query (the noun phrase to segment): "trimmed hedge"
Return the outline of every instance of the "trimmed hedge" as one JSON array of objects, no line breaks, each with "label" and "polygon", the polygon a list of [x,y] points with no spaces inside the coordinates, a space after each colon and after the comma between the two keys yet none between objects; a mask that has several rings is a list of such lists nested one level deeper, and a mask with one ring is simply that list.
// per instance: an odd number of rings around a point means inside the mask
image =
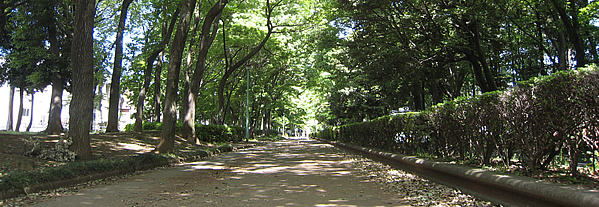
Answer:
[{"label": "trimmed hedge", "polygon": [[[245,135],[245,128],[236,126],[210,125],[195,124],[195,128],[196,132],[196,136],[200,141],[212,143],[233,142],[240,142]],[[144,122],[142,126],[143,130],[162,130],[162,123],[158,122]],[[176,132],[180,132],[182,127],[182,123],[178,122],[176,125]],[[125,127],[125,131],[133,131],[133,124],[130,124]]]},{"label": "trimmed hedge", "polygon": [[524,168],[530,170],[546,169],[556,156],[563,152],[569,152],[571,169],[575,169],[579,154],[591,150],[597,150],[599,142],[599,74],[596,66],[591,70],[562,72],[520,83],[517,87],[504,91],[486,93],[480,96],[461,98],[435,106],[426,111],[382,117],[369,122],[355,123],[327,129],[315,134],[320,138],[406,154],[426,153],[441,158],[468,160],[480,165],[489,164],[493,158],[499,157],[504,165],[512,165],[511,161],[516,155]]},{"label": "trimmed hedge", "polygon": [[201,141],[212,143],[227,142],[237,142],[241,141],[245,133],[245,129],[241,127],[232,126],[212,125],[204,125],[198,124],[194,127],[196,127],[196,134],[197,138]]}]

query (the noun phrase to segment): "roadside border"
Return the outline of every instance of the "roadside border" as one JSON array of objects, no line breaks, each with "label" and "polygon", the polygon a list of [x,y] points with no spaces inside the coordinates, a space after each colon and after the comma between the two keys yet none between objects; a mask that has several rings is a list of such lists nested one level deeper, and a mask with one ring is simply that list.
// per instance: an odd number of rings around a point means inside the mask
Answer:
[{"label": "roadside border", "polygon": [[394,167],[409,171],[427,178],[439,183],[447,185],[461,190],[476,197],[506,206],[578,206],[582,207],[591,206],[599,206],[599,191],[595,190],[583,190],[571,185],[558,184],[517,175],[512,175],[489,171],[483,169],[440,162],[431,161],[415,157],[378,151],[367,148],[342,143],[319,139],[321,141],[349,151],[361,154],[373,159],[390,165]]}]

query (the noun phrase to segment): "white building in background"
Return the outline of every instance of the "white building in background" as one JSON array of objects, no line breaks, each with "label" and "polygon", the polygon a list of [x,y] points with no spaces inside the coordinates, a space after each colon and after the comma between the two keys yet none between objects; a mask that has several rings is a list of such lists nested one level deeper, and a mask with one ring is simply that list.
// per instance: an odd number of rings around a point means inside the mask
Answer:
[{"label": "white building in background", "polygon": [[[47,86],[43,91],[36,92],[33,99],[33,111],[32,108],[32,99],[31,95],[24,93],[23,115],[19,131],[25,131],[32,117],[33,118],[31,132],[39,132],[45,130],[48,124],[48,120],[51,97],[51,86]],[[108,120],[108,109],[109,105],[106,87],[102,87],[102,94],[105,94],[101,102],[101,110],[95,109],[92,127],[92,131],[104,131]],[[0,130],[8,130],[8,119],[10,88],[6,83],[0,87],[0,97],[5,97],[0,102]],[[134,107],[130,106],[126,96],[121,95],[121,100],[119,118],[119,130],[123,131],[127,124],[132,124],[136,121],[132,117],[135,112]],[[69,116],[69,105],[71,98],[71,94],[64,90],[63,97],[63,106],[61,115],[63,127],[68,130]],[[16,129],[16,125],[18,117],[20,97],[19,88],[15,89],[13,108],[13,129]]]}]

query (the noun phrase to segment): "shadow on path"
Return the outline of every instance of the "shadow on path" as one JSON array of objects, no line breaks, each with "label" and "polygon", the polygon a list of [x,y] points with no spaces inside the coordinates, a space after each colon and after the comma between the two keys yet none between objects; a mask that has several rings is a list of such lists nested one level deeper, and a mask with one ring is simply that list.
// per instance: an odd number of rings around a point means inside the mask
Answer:
[{"label": "shadow on path", "polygon": [[404,206],[402,200],[382,190],[374,183],[366,182],[364,178],[356,177],[350,167],[351,163],[344,159],[344,154],[330,145],[308,140],[286,140],[235,152],[228,153],[202,161],[182,164],[176,167],[163,170],[158,170],[135,176],[118,184],[102,186],[81,191],[75,195],[63,197],[38,204],[40,206],[233,206]]}]

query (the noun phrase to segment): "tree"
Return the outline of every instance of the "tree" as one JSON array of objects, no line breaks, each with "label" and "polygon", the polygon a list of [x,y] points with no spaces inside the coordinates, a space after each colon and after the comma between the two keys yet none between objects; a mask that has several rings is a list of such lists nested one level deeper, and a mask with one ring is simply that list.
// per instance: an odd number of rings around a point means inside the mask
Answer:
[{"label": "tree", "polygon": [[28,126],[26,127],[26,131],[29,132],[32,126],[33,120],[34,105],[34,101],[35,91],[31,93],[31,103],[30,107],[29,116],[30,117]]},{"label": "tree", "polygon": [[[162,39],[158,45],[152,50],[148,57],[146,61],[146,68],[144,72],[144,81],[143,86],[140,92],[139,92],[136,109],[137,111],[136,116],[136,120],[134,124],[134,131],[138,132],[142,132],[143,120],[143,111],[146,95],[149,90],[150,82],[152,78],[151,74],[152,74],[154,63],[158,57],[164,50],[167,44],[170,42],[173,30],[180,12],[178,7],[176,11],[172,16],[170,23],[171,24],[167,24],[166,21],[162,24]],[[159,103],[154,106],[159,109],[159,105],[160,96],[156,94],[160,94],[160,81],[161,71],[159,68],[163,67],[159,64],[155,73],[155,77],[154,82],[156,90],[154,100]],[[157,113],[156,117],[160,117],[159,113]],[[159,118],[156,120],[159,121]]]},{"label": "tree", "polygon": [[[576,67],[581,68],[586,65],[586,56],[585,58],[586,48],[580,33],[581,28],[578,16],[580,11],[579,12],[580,3],[586,1],[580,1],[570,0],[566,2],[558,0],[551,0],[551,4],[557,12],[567,32],[570,41],[573,45],[576,51],[575,58],[577,62]],[[567,12],[563,4],[565,4],[570,8]],[[568,14],[568,12],[569,11],[572,13]]]},{"label": "tree", "polygon": [[10,85],[9,100],[9,105],[7,117],[7,129],[8,131],[12,131],[14,130],[13,125],[14,125],[13,121],[14,107],[14,99],[15,87],[14,85]]},{"label": "tree", "polygon": [[180,71],[185,44],[188,34],[192,15],[195,8],[196,0],[184,0],[181,6],[182,10],[179,19],[178,27],[174,37],[170,52],[170,57],[166,87],[166,95],[164,107],[164,117],[160,141],[155,150],[161,153],[173,152],[175,149],[174,140],[175,142],[175,131],[177,108],[176,102],[177,96]]},{"label": "tree", "polygon": [[187,110],[183,119],[182,135],[188,142],[195,143],[198,141],[195,135],[196,100],[200,89],[200,81],[204,78],[205,68],[208,53],[218,32],[218,22],[223,10],[228,2],[227,0],[218,0],[207,13],[204,19],[200,35],[200,40],[199,49],[192,78],[190,82],[189,90],[186,92],[187,98]]},{"label": "tree", "polygon": [[7,42],[7,37],[6,26],[9,16],[10,13],[17,7],[22,4],[26,3],[29,0],[0,0],[0,47],[4,47]]},{"label": "tree", "polygon": [[[61,26],[64,28],[60,28],[59,24],[66,25],[72,20],[66,7],[64,2],[58,5],[53,5],[51,1],[47,1],[44,8],[55,8],[58,12],[54,12],[50,9],[44,10],[46,15],[46,21],[48,36],[48,42],[50,43],[48,63],[49,63],[48,70],[44,73],[50,73],[50,80],[52,88],[50,108],[47,127],[45,131],[47,134],[56,135],[63,133],[62,118],[61,119],[63,101],[62,99],[63,92],[70,77],[70,69],[69,65],[70,51],[69,45],[71,40],[71,36],[72,28],[68,26]],[[56,13],[60,14],[62,16],[54,17]],[[40,76],[49,76],[47,75],[37,75]]]},{"label": "tree", "polygon": [[109,102],[109,111],[108,124],[105,132],[118,132],[119,115],[120,107],[119,109],[120,95],[120,82],[122,71],[123,47],[123,35],[129,7],[133,0],[123,0],[121,7],[117,32],[115,43],[114,65],[111,84]]},{"label": "tree", "polygon": [[80,160],[88,160],[92,159],[92,155],[90,141],[90,131],[93,111],[94,89],[94,81],[93,36],[95,11],[95,0],[76,0],[74,10],[74,28],[72,48],[72,69],[73,73],[72,90],[73,97],[70,106],[69,134],[73,142],[69,149],[77,154],[76,158]]}]

